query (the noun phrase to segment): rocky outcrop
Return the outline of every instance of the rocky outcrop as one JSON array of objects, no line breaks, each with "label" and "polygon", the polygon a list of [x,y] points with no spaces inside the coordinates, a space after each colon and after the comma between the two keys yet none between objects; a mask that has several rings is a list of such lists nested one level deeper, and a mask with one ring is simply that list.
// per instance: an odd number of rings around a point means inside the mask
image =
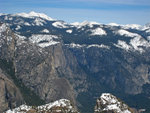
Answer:
[{"label": "rocky outcrop", "polygon": [[78,113],[76,109],[72,105],[70,101],[65,99],[61,99],[59,100],[45,105],[39,106],[38,107],[32,106],[22,105],[14,109],[6,111],[6,113],[12,113],[16,112],[19,113],[25,112],[23,113]]},{"label": "rocky outcrop", "polygon": [[22,102],[24,102],[21,94],[19,90],[15,85],[12,80],[11,80],[3,73],[1,69],[0,70],[0,111],[1,113],[6,110],[9,109],[11,109],[20,105],[24,103]]},{"label": "rocky outcrop", "polygon": [[101,98],[97,99],[95,109],[94,108],[94,113],[137,113],[137,112],[130,108],[124,103],[119,99],[116,97],[108,93],[104,93],[99,97]]}]

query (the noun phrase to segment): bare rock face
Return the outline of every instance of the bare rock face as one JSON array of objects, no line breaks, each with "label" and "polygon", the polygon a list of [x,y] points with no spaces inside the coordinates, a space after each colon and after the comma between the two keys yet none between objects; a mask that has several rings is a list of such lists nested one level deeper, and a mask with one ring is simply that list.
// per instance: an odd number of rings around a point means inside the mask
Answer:
[{"label": "bare rock face", "polygon": [[[77,48],[73,47],[75,48],[70,48],[73,52],[76,57],[76,58],[81,65],[85,68],[87,72],[97,76],[99,77],[99,81],[96,81],[98,85],[99,84],[101,83],[103,84],[105,80],[105,84],[107,85],[112,89],[117,89],[122,90],[127,94],[129,94],[133,95],[142,93],[142,86],[147,83],[149,84],[150,82],[149,76],[150,78],[149,69],[150,67],[148,63],[146,62],[150,62],[150,58],[148,54],[150,52],[148,51],[146,52],[141,55],[140,53],[128,52],[116,49],[99,48],[95,47],[89,48],[84,47],[80,48]],[[121,89],[120,88],[120,83],[122,87]]]},{"label": "bare rock face", "polygon": [[[64,98],[71,100],[75,105],[75,98],[77,93],[76,92],[79,92],[83,90],[83,89],[86,90],[86,88],[82,87],[76,91],[73,88],[77,88],[85,82],[86,78],[86,76],[82,76],[85,74],[81,71],[79,71],[78,67],[79,67],[77,62],[71,53],[63,48],[62,44],[59,44],[55,45],[45,48],[40,48],[37,46],[29,43],[25,43],[16,48],[16,53],[15,64],[16,74],[17,78],[21,79],[24,84],[38,95],[44,100],[48,103],[49,102]],[[75,79],[78,80],[75,84]]]},{"label": "bare rock face", "polygon": [[120,100],[116,97],[108,93],[104,93],[99,97],[101,98],[97,99],[97,103],[96,104],[94,113],[136,113],[136,111],[135,111],[127,106],[127,105]]},{"label": "bare rock face", "polygon": [[0,112],[2,112],[8,109],[11,109],[20,105],[23,104],[24,101],[23,100],[22,96],[20,92],[13,82],[9,79],[2,73],[2,70],[0,70]]},{"label": "bare rock face", "polygon": [[3,58],[9,60],[11,59],[12,60],[14,56],[15,46],[16,42],[16,38],[14,34],[6,24],[1,24],[0,22],[0,48],[1,46],[0,52],[1,58]]}]

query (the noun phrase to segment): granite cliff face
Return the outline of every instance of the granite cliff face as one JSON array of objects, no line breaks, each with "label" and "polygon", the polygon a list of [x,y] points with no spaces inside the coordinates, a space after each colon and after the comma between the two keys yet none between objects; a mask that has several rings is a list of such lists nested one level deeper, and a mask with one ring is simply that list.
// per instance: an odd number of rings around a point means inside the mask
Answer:
[{"label": "granite cliff face", "polygon": [[[34,93],[47,103],[63,98],[69,99],[72,103],[77,105],[82,112],[88,113],[92,112],[93,107],[95,103],[95,97],[97,98],[102,92],[109,92],[124,100],[130,106],[139,109],[145,109],[149,112],[149,107],[150,99],[149,101],[150,75],[150,37],[149,26],[127,25],[118,25],[114,24],[106,25],[93,22],[88,22],[68,24],[62,21],[51,19],[46,16],[42,17],[41,14],[32,13],[26,14],[7,14],[0,14],[0,21],[6,24],[0,24],[0,60],[6,62],[2,64],[8,64],[6,68],[8,67],[13,70],[13,74],[8,70],[9,74],[16,85],[17,83],[22,84],[16,86],[20,89],[27,88],[28,91]],[[2,66],[2,70],[6,70]],[[24,94],[23,89],[21,92]],[[137,102],[134,101],[136,98]]]},{"label": "granite cliff face", "polygon": [[[86,88],[77,88],[86,81],[86,77],[83,71],[79,69],[78,63],[77,62],[75,58],[72,54],[72,53],[67,50],[61,43],[56,44],[46,48],[39,48],[38,46],[31,44],[25,43],[16,48],[16,58],[15,62],[16,72],[16,76],[20,79],[21,79],[24,84],[32,90],[34,90],[41,98],[47,102],[53,101],[58,99],[65,98],[71,100],[75,105],[75,95],[81,91],[79,90],[86,90]],[[77,92],[74,90],[76,87],[79,91],[79,92]],[[77,79],[76,83],[74,83],[75,78],[76,79]]]},{"label": "granite cliff face", "polygon": [[[1,39],[5,39],[6,43],[5,42],[1,44],[1,59],[4,60],[12,62],[12,68],[14,68],[15,73],[15,77],[20,81],[28,88],[36,94],[43,100],[47,103],[56,100],[63,98],[69,99],[75,105],[77,104],[76,103],[75,99],[79,92],[81,92],[86,91],[86,87],[82,87],[81,85],[85,83],[86,79],[86,75],[79,67],[75,57],[72,54],[66,47],[62,45],[61,41],[62,40],[58,39],[60,41],[56,44],[49,46],[50,47],[41,48],[35,44],[30,41],[25,41],[25,37],[20,36],[12,33],[12,32],[5,24],[1,24],[1,29],[3,26],[4,31],[1,31]],[[51,38],[51,35],[46,35],[47,38]],[[76,83],[73,82],[76,80]],[[4,36],[2,35],[5,34]],[[13,54],[8,54],[11,53]],[[78,90],[73,90],[76,89]]]},{"label": "granite cliff face", "polygon": [[7,77],[2,71],[0,68],[0,112],[6,111],[7,109],[11,109],[20,105],[23,104],[24,101],[22,96],[19,90],[15,85],[12,80]]},{"label": "granite cliff face", "polygon": [[[101,48],[94,46],[93,47],[87,48],[88,47],[72,48],[70,46],[70,50],[73,51],[74,55],[76,56],[77,60],[87,73],[92,74],[89,76],[94,76],[98,77],[99,81],[96,81],[98,86],[98,84],[103,84],[104,80],[105,81],[105,85],[110,87],[111,89],[120,90],[121,90],[128,94],[138,94],[142,93],[142,86],[147,83],[150,83],[149,75],[149,71],[150,65],[149,67],[150,58],[148,54],[150,50],[146,50],[146,52],[141,54],[142,53],[134,52],[128,52],[124,51],[114,48],[111,49],[107,48]],[[92,86],[95,87],[97,86]],[[121,84],[121,88],[120,86]]]}]

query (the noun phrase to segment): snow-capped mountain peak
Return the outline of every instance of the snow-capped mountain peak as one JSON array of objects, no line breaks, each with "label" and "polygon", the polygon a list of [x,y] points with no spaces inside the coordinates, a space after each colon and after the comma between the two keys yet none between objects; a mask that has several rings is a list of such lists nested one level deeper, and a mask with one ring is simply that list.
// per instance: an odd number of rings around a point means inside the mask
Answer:
[{"label": "snow-capped mountain peak", "polygon": [[43,13],[37,13],[33,11],[29,12],[31,13],[19,13],[12,15],[15,16],[19,16],[27,18],[38,17],[39,17],[50,21],[55,20]]}]

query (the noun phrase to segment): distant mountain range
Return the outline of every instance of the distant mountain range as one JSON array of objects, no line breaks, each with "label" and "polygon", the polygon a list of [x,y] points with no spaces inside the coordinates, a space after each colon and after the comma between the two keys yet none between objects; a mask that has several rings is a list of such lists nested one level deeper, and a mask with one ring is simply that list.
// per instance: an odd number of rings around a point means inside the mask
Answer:
[{"label": "distant mountain range", "polygon": [[95,22],[91,22],[85,21],[81,23],[77,22],[69,24],[61,20],[53,19],[44,14],[33,12],[28,13],[10,14],[0,14],[0,71],[1,79],[0,86],[2,98],[0,102],[0,113],[11,108],[17,107],[25,103],[30,106],[34,105],[35,106],[46,104],[63,98],[70,100],[72,104],[78,108],[81,113],[91,113],[94,111],[94,107],[96,103],[96,99],[103,93],[111,93],[121,99],[131,107],[138,109],[145,109],[145,113],[149,113],[150,111],[150,67],[150,23],[143,26],[134,24],[125,25],[121,25],[114,23],[107,24],[102,24]]}]

